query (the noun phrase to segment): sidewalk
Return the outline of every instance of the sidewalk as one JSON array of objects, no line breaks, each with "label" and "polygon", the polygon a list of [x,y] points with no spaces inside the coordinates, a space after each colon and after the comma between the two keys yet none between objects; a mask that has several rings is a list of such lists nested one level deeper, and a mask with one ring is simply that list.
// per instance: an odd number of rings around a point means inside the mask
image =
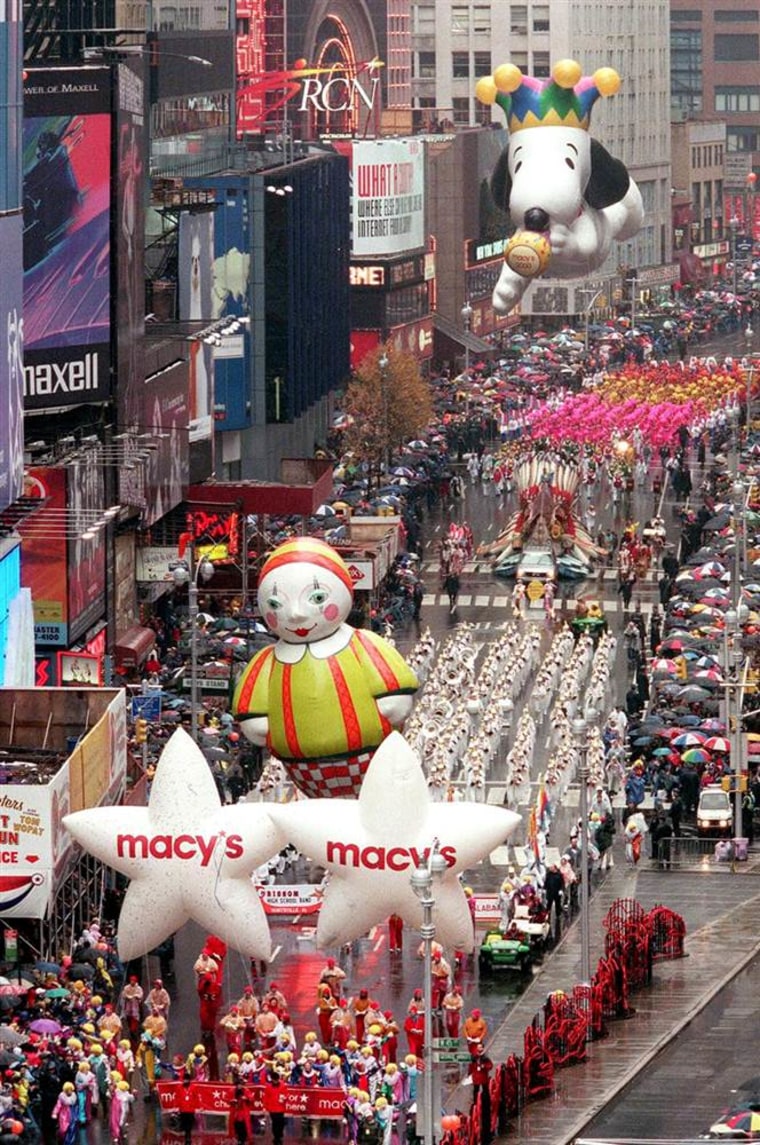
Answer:
[{"label": "sidewalk", "polygon": [[[709,872],[665,875],[655,883],[661,890],[658,900],[677,910],[678,888],[689,887],[710,910],[713,921],[692,932],[687,926],[686,959],[655,963],[653,985],[631,996],[635,1014],[631,1019],[609,1023],[609,1036],[588,1046],[588,1062],[555,1072],[555,1091],[550,1098],[528,1104],[502,1140],[506,1142],[529,1142],[533,1145],[570,1145],[596,1115],[608,1103],[741,971],[760,948],[760,858],[757,854],[731,874],[729,867],[712,867]],[[577,921],[567,930],[555,952],[545,962],[489,1043],[489,1054],[495,1062],[503,1061],[512,1053],[523,1054],[523,1032],[552,990],[570,990],[580,979],[580,928]],[[591,898],[591,960],[592,968],[603,951],[602,920],[615,900],[625,897],[638,899],[647,910],[653,903],[644,902],[636,892],[640,876],[647,874],[618,863]],[[446,1106],[468,1109],[471,1090],[460,1085]]]}]

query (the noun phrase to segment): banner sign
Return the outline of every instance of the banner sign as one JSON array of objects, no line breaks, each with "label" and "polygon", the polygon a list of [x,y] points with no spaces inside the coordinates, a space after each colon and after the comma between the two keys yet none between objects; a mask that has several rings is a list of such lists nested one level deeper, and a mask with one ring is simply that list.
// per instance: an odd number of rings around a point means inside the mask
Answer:
[{"label": "banner sign", "polygon": [[396,254],[422,247],[425,241],[424,214],[424,156],[422,144],[416,139],[383,140],[354,142],[352,150],[353,193],[352,198],[352,254],[357,257]]},{"label": "banner sign", "polygon": [[[275,1090],[279,1099],[282,1112],[287,1116],[314,1118],[341,1119],[344,1115],[345,1094],[339,1088],[304,1088],[292,1086],[284,1086]],[[233,1085],[208,1082],[192,1082],[189,1088],[193,1112],[225,1114],[229,1112],[235,1089]],[[183,1087],[182,1082],[158,1082],[157,1087],[162,1113],[178,1111],[177,1094]],[[256,1116],[266,1115],[264,1102],[265,1086],[245,1086],[245,1094],[249,1098],[251,1113]]]},{"label": "banner sign", "polygon": [[295,884],[293,885],[275,885],[259,886],[257,890],[267,915],[292,915],[316,913],[322,905],[323,889],[320,884]]},{"label": "banner sign", "polygon": [[498,899],[498,895],[474,895],[475,907],[475,923],[499,921],[501,915]]}]

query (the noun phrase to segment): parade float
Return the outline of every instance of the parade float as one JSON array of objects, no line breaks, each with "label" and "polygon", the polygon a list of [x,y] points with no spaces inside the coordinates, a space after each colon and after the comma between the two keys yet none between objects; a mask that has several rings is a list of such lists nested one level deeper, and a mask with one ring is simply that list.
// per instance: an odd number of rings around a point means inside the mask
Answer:
[{"label": "parade float", "polygon": [[491,558],[493,572],[500,577],[519,577],[527,554],[550,553],[560,578],[581,579],[589,575],[592,562],[602,553],[580,519],[577,497],[580,474],[577,466],[557,461],[546,453],[538,453],[519,462],[513,474],[519,498],[519,506],[500,535],[494,541],[478,549],[478,556]]},{"label": "parade float", "polygon": [[439,935],[460,950],[473,950],[473,922],[459,876],[508,839],[521,820],[513,811],[477,803],[434,803],[418,754],[393,727],[403,725],[417,687],[416,675],[390,643],[344,623],[351,604],[351,574],[339,554],[326,543],[300,537],[276,548],[264,562],[259,587],[260,610],[278,643],[254,655],[240,680],[234,705],[244,731],[289,766],[295,785],[312,796],[288,803],[222,803],[206,759],[191,738],[179,728],[169,740],[158,763],[147,807],[92,808],[65,817],[64,827],[83,848],[131,880],[119,918],[118,947],[121,959],[137,958],[159,944],[192,918],[224,943],[254,958],[270,957],[269,925],[253,880],[257,869],[290,842],[329,872],[316,935],[319,946],[340,946],[396,913],[414,927],[422,923],[422,904],[412,888],[412,873],[439,858],[436,894]]}]

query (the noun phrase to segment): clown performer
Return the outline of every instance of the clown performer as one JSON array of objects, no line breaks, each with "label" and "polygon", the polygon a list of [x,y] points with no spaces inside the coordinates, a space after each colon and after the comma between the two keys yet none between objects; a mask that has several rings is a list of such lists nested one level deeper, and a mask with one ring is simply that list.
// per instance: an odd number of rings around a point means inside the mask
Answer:
[{"label": "clown performer", "polygon": [[296,786],[310,797],[358,797],[361,781],[373,752],[394,728],[404,724],[419,680],[390,643],[370,631],[353,629],[346,622],[353,601],[352,579],[345,563],[333,547],[313,538],[297,538],[283,543],[269,555],[262,568],[258,592],[259,607],[267,626],[279,642],[258,652],[248,664],[236,687],[232,711],[249,741],[270,749],[284,764]]}]

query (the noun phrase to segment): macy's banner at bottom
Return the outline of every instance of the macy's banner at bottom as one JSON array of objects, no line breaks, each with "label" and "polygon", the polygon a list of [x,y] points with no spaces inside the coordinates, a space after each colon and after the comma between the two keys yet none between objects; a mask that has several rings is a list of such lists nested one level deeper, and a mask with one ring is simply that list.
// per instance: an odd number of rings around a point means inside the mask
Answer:
[{"label": "macy's banner at bottom", "polygon": [[[306,1088],[287,1086],[271,1088],[267,1094],[267,1086],[244,1086],[250,1110],[255,1115],[263,1115],[272,1109],[271,1102],[275,1094],[283,1113],[287,1116],[341,1119],[344,1115],[345,1095],[341,1089],[318,1088]],[[193,1082],[188,1088],[189,1102],[182,1102],[182,1108],[189,1112],[225,1115],[229,1113],[235,1087],[229,1084],[208,1082]],[[166,1113],[177,1112],[181,1106],[177,1095],[184,1088],[182,1082],[158,1082],[157,1087],[162,1111]]]}]

